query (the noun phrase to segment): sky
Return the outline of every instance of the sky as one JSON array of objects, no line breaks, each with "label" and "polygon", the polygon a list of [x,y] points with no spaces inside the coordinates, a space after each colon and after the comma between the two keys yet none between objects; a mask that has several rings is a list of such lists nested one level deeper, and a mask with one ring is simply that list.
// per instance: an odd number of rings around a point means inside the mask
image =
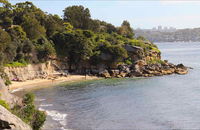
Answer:
[{"label": "sky", "polygon": [[[90,9],[91,16],[93,19],[97,19],[105,21],[112,24],[116,26],[120,26],[123,20],[128,20],[133,28],[137,28],[150,29],[154,27],[160,26],[174,27],[179,29],[186,28],[195,28],[200,27],[200,1],[180,1],[182,0],[177,1],[169,0],[171,1],[161,0],[156,0],[152,1],[146,0],[139,1],[129,0],[84,0],[81,1],[77,0],[29,0],[44,11],[53,14],[57,14],[62,17],[64,9],[69,6],[76,5],[82,5]],[[25,0],[8,0],[13,4],[20,2],[27,1]]]}]

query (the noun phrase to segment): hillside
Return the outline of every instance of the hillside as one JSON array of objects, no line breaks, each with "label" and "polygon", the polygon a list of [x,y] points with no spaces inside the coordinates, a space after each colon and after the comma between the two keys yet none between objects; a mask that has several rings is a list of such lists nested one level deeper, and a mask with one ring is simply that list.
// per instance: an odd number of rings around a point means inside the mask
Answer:
[{"label": "hillside", "polygon": [[[128,21],[125,20],[120,27],[116,27],[113,25],[99,20],[95,20],[91,18],[89,9],[82,6],[75,6],[67,7],[64,11],[64,17],[62,18],[56,15],[45,13],[30,2],[20,3],[13,5],[6,1],[4,1],[3,5],[0,9],[0,35],[0,51],[1,55],[0,60],[1,65],[7,67],[20,67],[27,66],[27,64],[34,64],[43,63],[53,59],[65,63],[70,71],[79,71],[80,73],[86,69],[84,68],[99,68],[99,66],[103,66],[103,68],[114,67],[120,64],[132,64],[137,60],[148,56],[151,52],[155,52],[160,56],[160,52],[156,46],[148,41],[134,38],[134,33]],[[142,53],[137,53],[138,50]]]},{"label": "hillside", "polygon": [[193,29],[178,29],[174,31],[170,32],[161,31],[149,30],[142,29],[136,30],[135,31],[136,36],[143,36],[147,39],[148,39],[153,42],[199,42],[200,40],[200,28],[195,28]]}]

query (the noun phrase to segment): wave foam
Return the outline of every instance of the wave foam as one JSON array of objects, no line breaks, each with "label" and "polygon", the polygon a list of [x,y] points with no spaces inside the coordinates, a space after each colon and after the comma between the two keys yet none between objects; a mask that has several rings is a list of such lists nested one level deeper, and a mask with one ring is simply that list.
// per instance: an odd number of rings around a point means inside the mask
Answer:
[{"label": "wave foam", "polygon": [[53,104],[41,104],[40,107],[44,107],[53,106]]},{"label": "wave foam", "polygon": [[35,101],[41,101],[39,102],[44,101],[47,99],[37,99],[36,97]]},{"label": "wave foam", "polygon": [[54,120],[59,122],[62,126],[66,126],[67,124],[67,118],[66,120],[67,114],[58,112],[59,111],[51,110],[47,110],[40,108],[39,109],[39,110],[44,111],[48,114],[46,115],[48,115]]},{"label": "wave foam", "polygon": [[11,93],[16,93],[14,92],[22,91],[24,89],[22,88],[19,88],[12,90]]}]

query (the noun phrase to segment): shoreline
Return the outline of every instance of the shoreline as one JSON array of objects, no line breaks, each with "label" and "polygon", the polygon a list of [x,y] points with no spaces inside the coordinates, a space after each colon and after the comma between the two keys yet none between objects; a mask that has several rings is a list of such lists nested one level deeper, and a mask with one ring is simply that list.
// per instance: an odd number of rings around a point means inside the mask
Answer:
[{"label": "shoreline", "polygon": [[69,83],[82,81],[86,81],[91,80],[100,79],[99,77],[95,76],[88,76],[88,74],[85,78],[85,75],[70,75],[66,77],[60,76],[59,76],[55,79],[54,80],[50,79],[37,79],[29,80],[21,82],[14,81],[10,82],[13,84],[9,85],[9,90],[12,94],[13,93],[21,91],[32,90],[39,89],[47,87],[52,87],[58,85],[62,83]]}]

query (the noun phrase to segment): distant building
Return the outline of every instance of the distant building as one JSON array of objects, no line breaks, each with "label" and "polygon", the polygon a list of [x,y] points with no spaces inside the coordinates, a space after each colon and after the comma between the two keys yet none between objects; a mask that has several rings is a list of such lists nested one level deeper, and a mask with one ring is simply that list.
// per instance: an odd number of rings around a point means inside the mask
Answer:
[{"label": "distant building", "polygon": [[167,31],[168,29],[168,27],[164,27],[164,31]]},{"label": "distant building", "polygon": [[162,31],[162,26],[158,26],[158,31]]}]

